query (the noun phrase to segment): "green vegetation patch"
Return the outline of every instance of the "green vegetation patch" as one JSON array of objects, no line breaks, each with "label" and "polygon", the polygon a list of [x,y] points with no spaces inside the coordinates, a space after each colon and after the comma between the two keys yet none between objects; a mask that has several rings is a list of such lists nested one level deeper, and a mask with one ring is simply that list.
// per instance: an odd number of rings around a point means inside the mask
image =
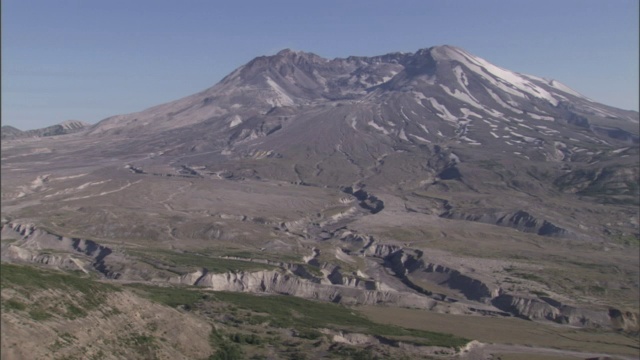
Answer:
[{"label": "green vegetation patch", "polygon": [[59,350],[72,344],[78,340],[75,336],[66,332],[64,333],[59,335],[57,340],[51,345],[49,346],[49,350],[55,352]]},{"label": "green vegetation patch", "polygon": [[329,327],[331,325],[341,327],[363,328],[370,324],[369,320],[345,307],[339,305],[308,300],[290,296],[260,296],[243,293],[223,292],[215,292],[215,299],[264,315],[268,314],[271,325],[278,327],[292,327],[315,328]]},{"label": "green vegetation patch", "polygon": [[[238,344],[241,341],[234,341],[240,339],[237,337],[231,336],[231,341],[224,336],[213,327],[209,336],[209,341],[212,347],[217,349],[214,354],[210,355],[207,360],[240,360],[245,359],[244,353]],[[236,343],[232,343],[232,340]]]},{"label": "green vegetation patch", "polygon": [[2,302],[2,306],[4,310],[13,310],[22,311],[26,310],[27,306],[27,305],[19,301],[12,299],[8,299],[10,300],[4,301]]},{"label": "green vegetation patch", "polygon": [[545,280],[541,277],[535,274],[528,273],[516,270],[515,268],[505,268],[505,271],[509,273],[513,276],[519,278],[523,279],[537,282],[542,284],[546,284]]},{"label": "green vegetation patch", "polygon": [[[408,329],[396,326],[376,323],[357,312],[341,305],[304,299],[291,296],[273,295],[264,296],[244,293],[203,291],[193,287],[158,287],[140,284],[130,284],[124,286],[153,301],[172,307],[179,307],[187,310],[196,309],[209,303],[224,303],[230,305],[224,311],[234,323],[251,325],[266,324],[273,327],[294,329],[297,338],[315,340],[323,336],[317,329],[326,328],[386,337],[394,341],[401,341],[418,345],[452,347],[458,348],[467,344],[470,340],[448,334],[421,330]],[[219,345],[228,342],[232,344],[249,344],[262,341],[247,335],[230,336],[226,338],[214,331],[211,338]],[[233,346],[220,349],[221,354],[227,351],[234,352]]]},{"label": "green vegetation patch", "polygon": [[143,261],[153,266],[166,270],[173,269],[187,271],[194,268],[206,268],[209,272],[216,273],[222,273],[230,271],[254,271],[274,269],[277,267],[271,265],[248,261],[229,259],[194,253],[183,253],[161,250],[155,250],[146,252],[130,251],[131,254],[139,258]]},{"label": "green vegetation patch", "polygon": [[44,309],[37,307],[30,311],[29,310],[29,315],[33,320],[37,321],[41,321],[50,319],[50,318],[54,316],[48,311]]},{"label": "green vegetation patch", "polygon": [[244,354],[241,348],[236,344],[232,344],[228,342],[222,342],[218,347],[215,353],[208,357],[208,360],[241,360],[245,359]]},{"label": "green vegetation patch", "polygon": [[316,338],[320,336],[311,329],[324,328],[331,328],[393,338],[420,345],[454,347],[460,347],[466,345],[470,340],[447,334],[420,330],[406,329],[400,327],[375,323],[353,310],[337,304],[320,302],[288,296],[260,296],[243,293],[215,292],[215,298],[219,300],[269,317],[269,322],[272,326],[299,329],[298,333],[304,338]]},{"label": "green vegetation patch", "polygon": [[631,246],[636,247],[640,246],[640,236],[630,235],[619,235],[613,237],[613,241],[620,244],[627,246]]},{"label": "green vegetation patch", "polygon": [[4,263],[0,263],[0,288],[17,288],[39,290],[46,290],[53,289],[77,291],[87,296],[91,296],[96,301],[99,293],[108,292],[120,291],[119,287],[113,285],[97,282],[90,279],[59,272],[46,270],[34,267],[17,265]]},{"label": "green vegetation patch", "polygon": [[131,289],[139,295],[158,303],[175,308],[180,306],[188,310],[194,308],[197,302],[208,299],[208,295],[201,291],[186,287],[162,287],[133,283],[125,285],[126,287]]},{"label": "green vegetation patch", "polygon": [[156,351],[159,349],[159,345],[157,344],[157,340],[154,336],[144,333],[140,333],[134,332],[125,336],[121,336],[117,338],[117,346],[121,348],[127,348],[131,350],[140,355],[140,358],[149,359],[156,359],[157,357]]},{"label": "green vegetation patch", "polygon": [[72,319],[86,316],[88,311],[98,308],[104,301],[106,293],[120,291],[120,288],[109,284],[100,283],[88,278],[28,266],[0,263],[0,288],[5,289],[11,288],[28,299],[32,294],[46,290],[56,290],[75,295],[74,300],[67,303],[61,309],[58,303],[42,301],[29,305],[23,304],[18,299],[11,299],[3,300],[2,304],[3,308],[19,310],[29,310],[29,316],[35,320],[45,320],[51,318],[53,313],[57,313]]},{"label": "green vegetation patch", "polygon": [[219,256],[226,257],[224,256],[233,257],[243,258],[250,259],[262,259],[271,261],[280,262],[297,263],[301,261],[299,256],[283,254],[275,254],[267,252],[260,252],[245,250],[230,250],[228,251],[219,252]]}]

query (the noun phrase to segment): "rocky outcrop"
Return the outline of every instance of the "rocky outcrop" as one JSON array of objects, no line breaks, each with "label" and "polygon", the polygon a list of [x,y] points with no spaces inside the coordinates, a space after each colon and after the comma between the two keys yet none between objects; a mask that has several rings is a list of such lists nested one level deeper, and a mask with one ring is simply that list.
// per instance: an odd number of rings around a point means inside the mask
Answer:
[{"label": "rocky outcrop", "polygon": [[335,268],[326,278],[334,285],[340,285],[367,290],[375,290],[380,289],[380,284],[375,281],[356,277],[346,276],[341,273],[339,268]]},{"label": "rocky outcrop", "polygon": [[[614,309],[606,310],[595,310],[568,305],[547,297],[533,297],[507,293],[500,287],[483,280],[482,276],[475,274],[471,276],[460,269],[456,269],[429,261],[425,261],[423,252],[417,249],[403,248],[399,246],[373,243],[369,245],[363,255],[383,259],[383,266],[409,288],[435,299],[444,300],[448,298],[425,289],[415,281],[430,282],[457,291],[467,299],[490,305],[496,310],[494,314],[510,314],[532,320],[546,320],[562,324],[583,327],[600,327],[621,329],[628,331],[638,331],[638,314],[630,312],[623,312]],[[360,244],[365,237],[349,234],[348,238],[352,241],[359,240]]]},{"label": "rocky outcrop", "polygon": [[501,289],[497,286],[490,285],[482,280],[464,274],[457,270],[452,269],[445,266],[434,264],[426,264],[424,270],[429,280],[434,281],[439,285],[447,287],[461,292],[467,299],[482,302],[487,302],[494,297],[501,293]]},{"label": "rocky outcrop", "polygon": [[383,259],[398,251],[402,249],[402,247],[395,245],[380,244],[376,244],[373,246],[368,246],[364,252],[364,255],[367,256],[375,257]]},{"label": "rocky outcrop", "polygon": [[202,270],[197,270],[193,272],[182,275],[175,277],[169,278],[168,281],[169,283],[178,284],[194,285],[198,283],[201,278],[207,273],[207,269],[200,269]]},{"label": "rocky outcrop", "polygon": [[3,259],[8,259],[45,265],[67,270],[80,270],[85,271],[86,262],[74,258],[68,254],[61,254],[41,253],[23,248],[13,245],[9,245],[7,248],[3,249]]},{"label": "rocky outcrop", "polygon": [[501,226],[511,227],[520,231],[530,233],[534,233],[541,236],[556,237],[562,237],[572,235],[568,230],[558,226],[547,220],[539,218],[523,210],[518,210],[514,212],[507,213],[501,212],[494,212],[483,209],[481,213],[472,211],[466,212],[451,207],[439,216],[449,219],[461,220],[479,222]]},{"label": "rocky outcrop", "polygon": [[482,280],[468,275],[460,271],[442,265],[424,261],[422,251],[414,249],[404,248],[392,245],[383,245],[378,244],[370,247],[370,251],[364,252],[370,256],[381,258],[384,262],[383,265],[388,269],[408,287],[423,294],[432,295],[432,293],[410,279],[415,278],[430,282],[456,290],[463,294],[467,299],[482,302],[487,302],[501,292],[500,288],[496,286],[490,285]]},{"label": "rocky outcrop", "polygon": [[526,319],[545,319],[554,321],[560,315],[560,310],[546,302],[540,300],[536,298],[526,297],[521,297],[510,294],[504,294],[495,298],[491,301],[493,305],[502,310]]},{"label": "rocky outcrop", "polygon": [[640,329],[640,317],[638,313],[629,311],[623,311],[616,309],[609,309],[609,315],[614,329],[637,333]]},{"label": "rocky outcrop", "polygon": [[205,270],[199,270],[193,273],[171,279],[170,282],[191,285],[201,286],[218,291],[282,294],[317,300],[334,302],[349,305],[362,305],[387,304],[404,307],[430,309],[436,306],[436,301],[416,294],[400,292],[365,289],[355,286],[328,284],[321,284],[297,277],[289,272],[273,270],[271,271],[210,273]]},{"label": "rocky outcrop", "polygon": [[508,226],[524,232],[535,233],[542,236],[562,236],[567,234],[567,230],[561,228],[546,220],[543,220],[536,218],[527,212],[522,210],[520,210],[512,214],[505,215],[499,218],[496,223],[498,225]]},{"label": "rocky outcrop", "polygon": [[359,202],[359,206],[368,211],[372,214],[376,214],[384,209],[384,202],[375,196],[361,189],[356,190],[351,186],[343,188],[343,192],[354,196]]},{"label": "rocky outcrop", "polygon": [[14,243],[7,246],[3,246],[2,257],[6,259],[38,263],[68,269],[80,269],[85,270],[83,264],[87,264],[109,278],[118,278],[120,274],[110,270],[104,260],[114,251],[108,247],[99,244],[91,240],[61,236],[39,228],[31,223],[24,223],[10,222],[2,226],[1,233],[2,239],[17,239]]},{"label": "rocky outcrop", "polygon": [[557,323],[583,327],[596,327],[613,328],[638,331],[638,319],[637,315],[629,312],[623,314],[621,311],[614,309],[593,310],[566,305],[549,298],[535,298],[510,294],[502,294],[492,300],[492,304],[498,308],[523,318],[533,320],[539,320],[546,319]]},{"label": "rocky outcrop", "polygon": [[[393,289],[376,277],[370,278],[365,273],[344,274],[338,266],[327,264],[321,265],[319,273],[310,272],[304,265],[271,261],[263,259],[232,258],[238,260],[263,263],[279,269],[266,271],[212,273],[205,269],[200,269],[177,276],[161,278],[148,274],[143,276],[134,269],[116,268],[117,263],[104,261],[112,256],[112,250],[91,240],[59,236],[29,223],[6,222],[1,231],[3,239],[14,239],[13,243],[5,240],[2,246],[2,258],[11,261],[22,261],[52,266],[62,269],[88,271],[91,267],[109,278],[116,279],[123,274],[129,279],[141,277],[148,280],[206,287],[213,290],[258,293],[281,294],[351,305],[366,305],[381,304],[430,310],[458,306],[455,311],[472,312],[503,316],[509,314],[532,320],[544,320],[575,326],[612,328],[627,331],[638,331],[638,314],[615,309],[597,310],[581,308],[561,303],[548,297],[534,297],[508,293],[486,281],[478,274],[470,275],[464,269],[457,269],[425,260],[423,251],[386,244],[377,244],[372,237],[350,233],[342,233],[343,241],[352,245],[360,245],[359,255],[375,259],[379,267],[406,285],[406,290]],[[440,294],[434,294],[419,284],[429,282],[458,291],[465,299],[486,304],[475,307]],[[318,254],[315,248],[312,258]]]}]

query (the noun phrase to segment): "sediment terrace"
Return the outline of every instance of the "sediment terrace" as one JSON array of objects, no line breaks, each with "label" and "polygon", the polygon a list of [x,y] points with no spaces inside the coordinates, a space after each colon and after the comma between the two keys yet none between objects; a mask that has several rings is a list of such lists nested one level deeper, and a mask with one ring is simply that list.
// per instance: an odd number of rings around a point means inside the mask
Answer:
[{"label": "sediment terrace", "polygon": [[[273,270],[211,272],[205,267],[174,276],[166,277],[166,271],[154,271],[142,266],[141,260],[90,240],[60,236],[38,228],[34,225],[10,222],[2,226],[2,239],[16,239],[11,242],[3,242],[2,257],[8,261],[37,263],[68,270],[97,271],[106,279],[143,282],[192,285],[219,291],[282,294],[349,305],[386,305],[449,313],[461,313],[491,316],[515,316],[532,320],[547,321],[581,327],[607,328],[637,331],[639,314],[615,309],[588,309],[565,304],[546,296],[534,297],[509,292],[478,274],[470,274],[462,269],[456,269],[426,260],[422,250],[408,248],[368,241],[348,231],[343,232],[343,241],[353,244],[359,237],[363,246],[354,255],[368,261],[369,267],[365,272],[351,273],[329,263],[314,263],[315,256],[308,258],[308,263],[289,263],[247,258],[230,258],[236,261],[269,265]],[[419,284],[430,283],[456,291],[458,297],[432,292]],[[387,275],[378,277],[379,272]],[[397,280],[388,282],[389,277]]]}]

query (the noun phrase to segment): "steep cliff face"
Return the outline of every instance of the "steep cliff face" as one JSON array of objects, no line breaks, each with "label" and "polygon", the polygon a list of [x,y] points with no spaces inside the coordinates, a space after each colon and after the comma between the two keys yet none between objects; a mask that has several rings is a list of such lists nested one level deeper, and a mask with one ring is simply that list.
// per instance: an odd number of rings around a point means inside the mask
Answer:
[{"label": "steep cliff face", "polygon": [[429,309],[433,308],[436,304],[435,300],[409,293],[371,289],[363,289],[357,286],[324,284],[300,278],[284,271],[231,272],[219,274],[210,273],[204,270],[200,270],[193,273],[174,278],[168,281],[175,283],[200,286],[219,291],[228,291],[258,293],[285,294],[305,298],[351,305],[367,305],[382,304]]},{"label": "steep cliff face", "polygon": [[615,309],[610,309],[609,313],[612,323],[613,328],[625,331],[632,332],[638,332],[640,329],[640,315],[636,312],[626,311],[622,311]]},{"label": "steep cliff face", "polygon": [[[371,305],[380,304],[445,312],[487,314],[505,316],[509,314],[532,320],[545,320],[573,326],[611,328],[637,332],[639,323],[637,313],[615,309],[592,310],[565,304],[548,297],[534,297],[510,293],[489,281],[479,274],[470,275],[468,271],[425,260],[423,251],[395,245],[380,244],[370,237],[349,233],[342,234],[344,241],[360,248],[356,253],[373,260],[377,267],[403,285],[403,291],[399,291],[377,276],[373,278],[359,271],[357,276],[344,273],[338,266],[325,264],[319,274],[312,273],[300,264],[254,259],[224,257],[228,260],[254,262],[277,268],[276,270],[211,272],[203,268],[176,276],[167,276],[158,265],[153,269],[146,268],[131,258],[123,262],[121,256],[108,247],[91,240],[60,236],[41,229],[30,223],[6,222],[1,231],[3,239],[14,239],[2,243],[2,259],[8,261],[34,263],[67,270],[97,271],[107,278],[134,281],[146,280],[204,287],[212,290],[256,293],[281,294],[351,305]],[[423,283],[430,283],[457,291],[463,297],[458,299],[435,293],[423,287]],[[308,261],[313,262],[318,253],[317,248]]]},{"label": "steep cliff face", "polygon": [[479,222],[509,227],[516,229],[523,232],[532,233],[543,236],[555,237],[572,236],[571,232],[557,225],[546,219],[535,216],[524,210],[518,210],[506,213],[499,211],[483,209],[479,211],[464,211],[451,207],[441,215],[444,218]]},{"label": "steep cliff face", "polygon": [[563,304],[550,298],[535,298],[510,294],[503,294],[493,299],[492,304],[498,308],[524,318],[532,320],[538,320],[545,319],[558,323],[581,327],[594,327],[611,328],[629,331],[638,331],[638,317],[636,313],[626,312],[622,312],[616,309],[602,310],[595,310],[580,308]]},{"label": "steep cliff face", "polygon": [[[365,252],[374,257],[380,258],[384,260],[384,266],[390,270],[395,276],[399,278],[409,287],[422,293],[431,295],[430,291],[426,290],[411,279],[419,279],[458,291],[470,300],[487,303],[494,297],[501,293],[502,290],[497,286],[491,284],[487,281],[470,275],[455,269],[439,264],[426,261],[423,258],[423,251],[380,244],[376,244],[368,248]],[[412,275],[410,279],[408,275]]]},{"label": "steep cliff face", "polygon": [[64,269],[79,270],[86,272],[92,268],[110,278],[118,278],[121,274],[110,269],[105,261],[113,252],[111,248],[99,244],[92,240],[77,238],[73,238],[57,235],[37,227],[32,223],[10,222],[2,226],[1,235],[3,239],[14,239],[15,241],[2,243],[2,258],[8,260],[16,260],[43,264]]}]

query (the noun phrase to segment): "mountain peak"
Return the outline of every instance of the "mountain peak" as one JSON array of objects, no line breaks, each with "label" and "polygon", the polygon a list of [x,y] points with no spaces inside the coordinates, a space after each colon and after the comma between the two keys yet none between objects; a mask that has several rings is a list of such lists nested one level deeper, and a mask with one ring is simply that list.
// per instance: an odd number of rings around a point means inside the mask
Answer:
[{"label": "mountain peak", "polygon": [[[267,114],[273,107],[296,106],[301,112],[327,108],[332,109],[334,105],[358,104],[358,108],[367,109],[378,107],[382,104],[396,103],[403,111],[393,108],[385,115],[374,111],[367,116],[384,117],[381,123],[392,127],[384,128],[373,120],[378,127],[365,123],[365,128],[370,127],[384,135],[395,134],[403,142],[435,143],[445,138],[455,138],[461,143],[482,144],[463,134],[467,122],[474,130],[491,123],[492,127],[480,135],[485,137],[485,142],[514,137],[513,132],[526,139],[534,141],[540,136],[536,129],[547,129],[549,123],[577,122],[590,131],[596,131],[594,126],[607,127],[599,133],[617,134],[607,118],[626,119],[614,125],[628,133],[627,119],[637,125],[637,115],[599,106],[559,82],[514,72],[497,66],[458,47],[446,44],[420,49],[414,53],[393,53],[370,57],[351,56],[347,58],[326,59],[312,53],[288,49],[281,50],[274,55],[256,57],[227,76],[217,85],[193,96],[163,106],[167,115],[158,118],[158,107],[146,112],[111,118],[94,129],[109,129],[129,124],[136,129],[148,124],[164,129],[175,128],[218,119],[230,129],[244,129],[246,133],[233,135],[232,140],[251,138],[252,125],[263,128],[252,137],[265,129],[257,114]],[[442,129],[422,133],[398,130],[406,125],[395,121],[409,121],[411,110],[420,118]],[[350,129],[358,131],[363,127],[349,121]],[[637,142],[637,134],[622,137]],[[513,123],[523,124],[526,131],[513,127]],[[511,124],[506,131],[499,123]],[[529,123],[535,123],[542,128],[532,127]]]},{"label": "mountain peak", "polygon": [[305,54],[304,52],[295,50],[288,48],[286,48],[281,50],[275,55],[280,56],[298,55]]},{"label": "mountain peak", "polygon": [[437,45],[439,46],[434,46],[427,49],[422,49],[432,55],[435,59],[442,60],[458,60],[462,56],[475,57],[464,50],[458,47],[450,45]]},{"label": "mountain peak", "polygon": [[294,50],[289,48],[285,48],[276,53],[276,55],[268,56],[268,58],[272,58],[283,59],[281,58],[290,59],[302,59],[315,61],[322,60],[326,61],[327,60],[315,54],[310,52],[306,52],[298,50]]}]

